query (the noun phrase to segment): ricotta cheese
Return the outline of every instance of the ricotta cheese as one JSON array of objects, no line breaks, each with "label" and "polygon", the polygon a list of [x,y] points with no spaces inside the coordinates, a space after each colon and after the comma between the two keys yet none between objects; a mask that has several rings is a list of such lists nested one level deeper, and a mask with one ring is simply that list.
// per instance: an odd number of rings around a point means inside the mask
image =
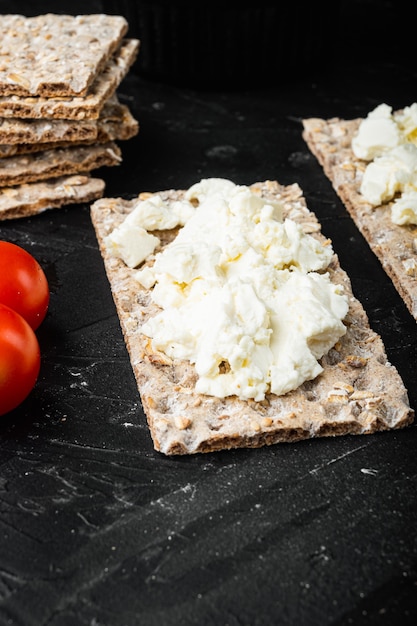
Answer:
[{"label": "ricotta cheese", "polygon": [[[195,367],[198,376],[196,392],[221,397],[236,395],[240,399],[262,401],[267,393],[284,394],[315,377],[323,370],[318,360],[347,332],[343,320],[348,310],[348,300],[341,287],[332,283],[326,270],[333,256],[331,244],[324,245],[312,236],[304,233],[300,225],[289,219],[282,219],[283,207],[278,203],[265,200],[245,186],[238,186],[227,179],[204,179],[186,191],[183,207],[187,207],[185,223],[171,243],[152,257],[153,262],[134,272],[135,279],[151,292],[151,299],[162,309],[142,326],[141,331],[150,338],[154,350],[163,352],[171,358],[189,360]],[[160,230],[165,223],[171,229],[171,215],[176,213],[172,204],[164,206],[160,198],[137,207],[108,238],[109,251],[118,256],[121,249],[130,248],[129,258],[143,257],[142,240],[137,241],[142,251],[135,256],[130,230],[157,223]],[[151,222],[147,219],[154,214],[156,205],[158,218]],[[119,248],[112,245],[116,236]]]}]

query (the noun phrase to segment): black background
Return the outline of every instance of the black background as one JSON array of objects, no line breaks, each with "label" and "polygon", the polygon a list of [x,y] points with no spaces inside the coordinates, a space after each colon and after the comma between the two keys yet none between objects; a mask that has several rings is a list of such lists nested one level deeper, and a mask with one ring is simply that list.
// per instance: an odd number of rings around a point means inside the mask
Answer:
[{"label": "black background", "polygon": [[[43,266],[51,287],[50,309],[38,333],[42,354],[41,374],[32,395],[0,423],[0,625],[24,626],[289,625],[299,626],[415,624],[417,617],[416,501],[417,445],[416,427],[368,436],[351,436],[169,459],[153,450],[87,205],[50,210],[34,217],[0,222],[0,238],[17,243],[32,253]],[[198,85],[167,76],[163,80],[138,63],[119,88],[120,101],[128,104],[141,126],[137,137],[121,144],[123,163],[97,172],[106,180],[106,195],[130,198],[140,191],[187,187],[204,177],[221,176],[240,184],[275,178],[282,184],[299,183],[352,280],[354,293],[363,303],[373,328],[382,335],[390,361],[397,367],[409,391],[411,407],[416,408],[417,325],[337,197],[301,136],[302,117],[361,117],[383,101],[397,109],[417,101],[415,59],[410,18],[400,2],[342,2],[318,7],[329,36],[318,64],[301,64],[285,75],[285,65],[292,61],[283,54],[267,67],[269,80],[258,81],[252,67],[231,84],[216,84],[212,75]],[[0,2],[0,12],[32,14],[52,11],[84,13],[105,11],[103,2],[14,2]],[[283,25],[278,37],[296,38],[297,22]],[[143,51],[148,49],[147,33],[130,32],[143,38]]]}]

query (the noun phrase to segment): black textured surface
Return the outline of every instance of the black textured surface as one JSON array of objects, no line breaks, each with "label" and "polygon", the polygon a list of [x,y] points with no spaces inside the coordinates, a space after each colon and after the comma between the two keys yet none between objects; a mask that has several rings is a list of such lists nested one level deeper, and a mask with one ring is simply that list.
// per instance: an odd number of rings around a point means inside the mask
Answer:
[{"label": "black textured surface", "polygon": [[[417,619],[416,481],[417,473],[417,427],[369,436],[352,436],[178,458],[166,458],[153,450],[89,214],[88,204],[47,211],[35,217],[0,223],[0,237],[26,247],[44,267],[52,292],[49,312],[38,333],[42,351],[42,371],[33,393],[18,409],[1,419],[0,432],[0,626],[271,626],[322,626],[415,624]],[[361,64],[344,59],[340,68],[299,76],[280,85],[209,91],[166,85],[130,74],[119,90],[121,101],[128,103],[141,125],[139,136],[121,145],[124,160],[119,167],[100,170],[107,183],[106,195],[131,197],[141,191],[186,187],[204,177],[222,176],[244,185],[270,178],[285,184],[298,182],[335,248],[374,329],[382,335],[388,355],[407,385],[412,407],[416,409],[417,326],[301,138],[302,117],[357,117],[383,101],[397,108],[415,101],[417,71],[393,58]],[[29,2],[0,3],[1,11],[24,12]],[[46,2],[36,4],[39,11],[51,9]]]}]

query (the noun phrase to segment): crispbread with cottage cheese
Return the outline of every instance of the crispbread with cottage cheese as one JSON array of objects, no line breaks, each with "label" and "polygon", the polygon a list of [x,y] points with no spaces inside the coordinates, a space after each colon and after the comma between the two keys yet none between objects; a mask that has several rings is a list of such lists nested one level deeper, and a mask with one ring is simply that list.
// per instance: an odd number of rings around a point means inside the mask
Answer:
[{"label": "crispbread with cottage cheese", "polygon": [[[118,198],[101,198],[91,205],[91,215],[133,370],[155,449],[167,455],[200,453],[242,447],[256,447],[283,442],[292,442],[308,438],[352,434],[366,434],[404,427],[412,422],[414,414],[409,404],[406,390],[397,370],[388,362],[382,339],[371,329],[364,309],[352,293],[349,279],[334,254],[329,270],[332,281],[343,285],[349,299],[349,310],[345,320],[347,332],[321,360],[323,371],[317,378],[282,396],[268,394],[263,402],[245,401],[232,396],[222,399],[195,393],[196,371],[188,361],[172,360],[163,354],[153,352],[148,338],[141,333],[142,324],[160,310],[150,299],[150,291],[141,286],[133,277],[135,271],[110,254],[103,240],[130,213],[137,201]],[[302,224],[303,230],[324,241],[316,216],[308,210],[299,185],[282,186],[272,180],[252,185],[251,189],[264,197],[284,202],[284,215]],[[174,238],[176,231],[158,231],[162,247]],[[160,194],[168,201],[183,198],[184,192],[169,190]]]},{"label": "crispbread with cottage cheese", "polygon": [[71,16],[48,13],[31,17],[16,14],[0,15],[0,95],[5,96],[40,97],[85,96],[88,89],[107,61],[120,44],[128,28],[127,20],[122,16],[99,14]]},{"label": "crispbread with cottage cheese", "polygon": [[0,188],[0,220],[22,218],[38,214],[48,209],[58,208],[67,205],[87,203],[103,196],[105,184],[101,178],[92,178],[88,175],[83,174],[56,178],[35,183],[24,184],[12,187]]},{"label": "crispbread with cottage cheese", "polygon": [[336,118],[326,119],[316,118],[303,119],[303,137],[311,151],[317,159],[358,228],[379,260],[382,266],[392,281],[413,317],[417,320],[417,252],[416,245],[417,229],[416,225],[400,226],[391,221],[390,203],[375,207],[365,201],[360,192],[360,186],[367,163],[354,155],[351,146],[352,139],[359,127],[362,118],[347,120]]},{"label": "crispbread with cottage cheese", "polygon": [[10,96],[0,96],[0,117],[25,118],[54,118],[78,120],[97,119],[105,103],[115,92],[121,81],[125,77],[136,58],[139,50],[139,39],[125,39],[103,69],[96,77],[85,96],[40,97],[27,97],[14,95]]},{"label": "crispbread with cottage cheese", "polygon": [[113,142],[105,144],[100,144],[89,146],[77,146],[52,149],[28,155],[9,157],[0,160],[0,187],[6,187],[39,181],[50,178],[85,173],[101,167],[118,165],[121,161],[121,152],[119,147]]}]

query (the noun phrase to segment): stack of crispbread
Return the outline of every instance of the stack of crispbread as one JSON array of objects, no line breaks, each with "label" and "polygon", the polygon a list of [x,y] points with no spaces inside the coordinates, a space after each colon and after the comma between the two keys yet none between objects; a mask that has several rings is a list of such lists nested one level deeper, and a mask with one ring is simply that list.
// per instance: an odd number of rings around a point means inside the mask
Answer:
[{"label": "stack of crispbread", "polygon": [[103,14],[77,15],[44,14],[33,17],[9,14],[0,16],[0,219],[22,217],[67,204],[87,202],[103,196],[105,185],[103,179],[90,177],[92,170],[105,166],[118,165],[121,161],[121,151],[116,141],[129,139],[138,133],[138,124],[127,106],[118,101],[117,88],[136,59],[139,47],[139,40],[125,38],[129,26],[124,17]]}]

